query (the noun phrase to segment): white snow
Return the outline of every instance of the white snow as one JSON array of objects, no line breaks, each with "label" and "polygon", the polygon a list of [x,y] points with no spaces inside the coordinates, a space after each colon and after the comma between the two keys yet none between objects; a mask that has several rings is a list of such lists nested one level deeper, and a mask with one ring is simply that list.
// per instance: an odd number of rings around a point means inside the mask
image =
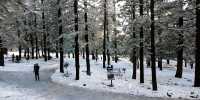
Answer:
[{"label": "white snow", "polygon": [[121,69],[126,68],[126,72],[124,74],[122,70],[121,71],[122,77],[119,76],[114,78],[116,79],[113,81],[114,87],[107,87],[111,83],[110,82],[107,78],[107,70],[102,68],[102,61],[100,60],[97,62],[91,60],[91,76],[86,75],[86,64],[84,59],[80,58],[80,80],[75,80],[75,70],[74,59],[66,59],[66,60],[70,65],[67,70],[69,74],[69,77],[66,77],[66,73],[63,74],[59,72],[59,68],[52,76],[52,80],[57,83],[70,86],[75,86],[94,90],[105,91],[109,91],[119,93],[123,93],[133,95],[143,96],[154,97],[160,97],[181,98],[186,98],[190,99],[193,97],[198,97],[195,99],[200,99],[200,88],[196,88],[192,87],[193,83],[194,74],[194,70],[184,68],[183,76],[184,77],[180,79],[174,78],[176,69],[175,66],[176,62],[171,60],[170,65],[166,65],[166,61],[164,61],[164,66],[163,71],[161,71],[157,70],[157,75],[158,91],[152,91],[151,78],[151,69],[145,67],[145,83],[140,85],[139,80],[139,68],[137,71],[137,80],[135,80],[131,79],[132,73],[132,65],[128,60],[128,59],[123,58],[122,60],[117,63],[111,62],[114,66],[114,68],[119,68]]},{"label": "white snow", "polygon": [[40,67],[40,70],[51,69],[49,68],[54,68],[58,67],[58,63],[59,59],[54,59],[54,58],[51,60],[47,62],[45,62],[43,58],[41,59],[32,59],[28,60],[22,59],[23,60],[19,62],[21,63],[13,63],[12,61],[12,57],[11,59],[12,54],[18,55],[17,54],[17,52],[9,52],[7,56],[6,54],[5,61],[5,65],[4,67],[0,67],[0,71],[14,71],[21,72],[19,71],[23,72],[28,71],[33,71],[33,67],[35,63],[38,63]]},{"label": "white snow", "polygon": [[[137,79],[135,80],[131,79],[132,73],[132,63],[126,58],[120,58],[120,61],[117,63],[111,62],[114,67],[115,71],[120,71],[120,76],[115,76],[115,80],[113,80],[114,87],[109,87],[110,82],[107,78],[107,70],[102,68],[102,61],[100,60],[97,62],[93,60],[90,60],[91,66],[91,76],[86,75],[86,66],[85,59],[80,58],[80,80],[75,80],[75,60],[66,58],[65,61],[69,62],[69,67],[66,69],[64,74],[59,72],[59,59],[53,59],[47,62],[44,62],[44,59],[33,60],[31,59],[28,61],[23,59],[21,63],[15,63],[11,62],[11,52],[5,58],[5,67],[0,67],[0,71],[3,72],[18,73],[25,72],[26,74],[21,73],[20,77],[29,73],[32,74],[31,71],[33,71],[33,65],[38,62],[41,67],[41,70],[52,69],[58,68],[55,73],[51,77],[53,82],[68,86],[79,87],[97,91],[103,91],[134,95],[140,96],[157,97],[183,98],[191,99],[193,98],[200,99],[200,88],[193,87],[194,71],[193,69],[187,68],[184,67],[183,78],[179,79],[174,77],[176,69],[176,61],[170,61],[170,65],[166,64],[166,61],[163,61],[163,67],[164,65],[163,71],[157,70],[157,75],[158,91],[152,91],[151,78],[151,69],[145,67],[145,83],[140,85],[139,80],[139,68],[137,71]],[[0,93],[0,100],[36,100],[34,99],[40,100],[44,100],[47,98],[44,98],[32,88],[27,88],[19,87],[14,84],[9,84],[3,81],[0,81],[0,91],[4,91]],[[29,79],[30,82],[30,86],[32,86],[31,84],[35,84],[34,81],[33,76],[24,77],[24,79]],[[42,84],[46,84],[44,80],[44,83],[36,83],[36,87]],[[123,68],[127,69],[124,74]],[[24,85],[28,83],[23,83]],[[67,71],[68,73],[68,78],[67,75]],[[18,80],[16,79],[14,82]],[[23,84],[21,82],[18,83]],[[45,89],[47,88],[49,87],[45,87]],[[4,80],[7,78],[3,79]]]},{"label": "white snow", "polygon": [[0,83],[0,92],[1,90],[0,96],[0,100],[37,100],[35,99],[40,100],[46,100],[46,99],[42,97],[41,98],[39,94],[34,91],[30,89],[27,89],[23,88],[25,89],[20,88],[20,90],[17,86],[8,84],[1,82]]}]

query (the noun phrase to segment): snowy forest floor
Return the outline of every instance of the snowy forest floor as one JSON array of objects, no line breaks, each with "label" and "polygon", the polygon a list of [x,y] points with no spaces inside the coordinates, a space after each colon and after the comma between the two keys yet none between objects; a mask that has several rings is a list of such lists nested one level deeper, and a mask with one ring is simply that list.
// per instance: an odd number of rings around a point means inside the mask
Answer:
[{"label": "snowy forest floor", "polygon": [[[131,79],[132,75],[132,65],[127,58],[121,58],[119,62],[117,63],[111,62],[114,67],[114,71],[118,73],[116,77],[115,75],[115,80],[113,80],[114,87],[109,87],[110,82],[107,78],[107,70],[102,68],[102,62],[101,60],[97,61],[91,60],[91,76],[87,76],[86,73],[86,66],[85,59],[80,58],[80,80],[76,81],[75,78],[75,70],[74,59],[66,59],[66,60],[69,64],[69,66],[67,70],[64,74],[59,73],[58,69],[55,74],[51,77],[53,81],[62,84],[70,86],[75,86],[88,89],[100,91],[108,91],[118,93],[122,93],[130,95],[141,96],[154,97],[175,98],[196,99],[200,99],[200,88],[194,88],[193,86],[194,70],[189,68],[184,68],[183,77],[184,78],[178,79],[174,77],[175,75],[176,69],[175,67],[176,61],[171,61],[171,64],[169,65],[166,64],[166,61],[163,61],[163,67],[164,65],[163,71],[161,71],[157,69],[157,75],[158,91],[152,91],[151,78],[151,68],[149,68],[145,67],[145,72],[144,70],[145,75],[144,77],[145,79],[144,84],[140,84],[139,81],[139,68],[137,71],[137,79],[135,80]],[[127,70],[123,71],[124,67]]]},{"label": "snowy forest floor", "polygon": [[[31,60],[27,61],[23,59],[21,63],[12,63],[9,56],[5,61],[5,66],[0,68],[0,100],[174,100],[170,98],[164,98],[167,97],[165,93],[171,89],[173,89],[168,93],[177,99],[181,96],[183,98],[190,98],[191,94],[190,92],[195,92],[191,95],[195,96],[199,94],[199,88],[192,88],[192,81],[193,76],[192,74],[193,70],[188,70],[184,71],[184,77],[188,78],[190,79],[173,79],[175,69],[169,69],[165,68],[163,72],[168,76],[163,77],[160,71],[158,71],[159,78],[158,76],[159,91],[153,93],[151,89],[150,80],[149,69],[145,69],[145,84],[139,84],[139,80],[132,80],[129,75],[131,74],[131,65],[126,59],[122,59],[118,64],[113,64],[115,68],[120,67],[126,68],[126,73],[121,77],[116,77],[114,81],[114,87],[108,87],[109,82],[107,79],[107,74],[106,70],[102,68],[102,64],[101,61],[97,62],[91,60],[91,70],[92,74],[90,77],[86,76],[85,69],[85,60],[81,58],[81,73],[79,82],[74,80],[74,59],[66,59],[70,64],[69,68],[68,68],[70,76],[68,77],[64,77],[64,74],[60,74],[58,70],[55,72],[56,69],[59,69],[59,59],[53,59],[47,62],[42,59],[35,60]],[[41,67],[40,75],[41,81],[37,82],[34,80],[33,67],[33,63],[38,63]],[[172,84],[166,85],[167,78],[172,78],[171,83]],[[136,95],[134,91],[138,91]],[[164,77],[166,79],[159,79]],[[177,83],[176,86],[173,82]],[[83,86],[84,83],[87,86]],[[162,87],[167,86],[164,88]]]}]

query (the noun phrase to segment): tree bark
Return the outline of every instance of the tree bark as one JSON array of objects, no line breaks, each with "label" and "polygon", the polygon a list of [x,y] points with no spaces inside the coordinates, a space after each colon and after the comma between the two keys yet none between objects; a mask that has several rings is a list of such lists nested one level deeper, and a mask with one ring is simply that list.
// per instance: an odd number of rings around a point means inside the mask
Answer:
[{"label": "tree bark", "polygon": [[44,8],[44,0],[41,0],[42,6],[43,6],[42,13],[42,22],[43,26],[42,24],[43,28],[43,39],[44,49],[43,47],[44,51],[44,60],[47,61],[47,38],[46,34],[47,36],[45,29],[45,21]]},{"label": "tree bark", "polygon": [[168,58],[167,60],[167,64],[170,64],[170,60]]},{"label": "tree bark", "polygon": [[83,48],[82,51],[82,55],[83,59],[87,58],[85,56],[85,48]]},{"label": "tree bark", "polygon": [[98,59],[98,49],[94,50],[96,51],[96,55],[95,53],[96,59],[96,63]]},{"label": "tree bark", "polygon": [[[85,36],[86,46],[85,45],[86,51],[86,59],[87,71],[87,75],[91,75],[90,68],[90,64],[89,53],[90,55],[89,50],[89,41],[88,28],[88,21],[87,8],[87,0],[84,1],[85,11],[85,17],[84,15],[85,19],[85,32],[86,32]],[[84,51],[83,50],[83,52],[84,52]]]},{"label": "tree bark", "polygon": [[148,56],[146,59],[147,64],[147,68],[150,68],[151,66],[151,60]]},{"label": "tree bark", "polygon": [[27,51],[27,56],[26,60],[29,60],[30,58],[30,51],[28,46]]},{"label": "tree bark", "polygon": [[118,51],[117,53],[118,48],[117,50],[118,47],[117,42],[117,28],[116,15],[116,2],[117,1],[113,0],[114,8],[114,16],[113,20],[114,24],[114,31],[113,29],[114,33],[114,60],[116,64],[118,61],[118,53],[117,55]]},{"label": "tree bark", "polygon": [[106,22],[107,22],[106,28],[107,30],[107,36],[106,34],[107,38],[107,64],[109,67],[111,63],[110,60],[110,46],[109,48],[110,44],[109,32],[108,23],[108,18]]},{"label": "tree bark", "polygon": [[59,48],[59,44],[60,43],[56,42],[56,58],[60,57],[58,56],[59,54],[58,55]]},{"label": "tree bark", "polygon": [[[133,68],[132,79],[136,79],[137,69],[137,63],[136,52],[136,48],[137,47],[133,46],[132,57]],[[136,8],[135,10],[135,5],[133,1],[132,2],[132,7],[131,5],[132,13],[132,21],[136,20],[135,19],[135,12]],[[133,35],[133,39],[137,39],[136,38],[135,28],[133,24],[132,26],[133,30],[133,34],[131,35]]]},{"label": "tree bark", "polygon": [[196,52],[195,60],[196,58],[195,62],[196,66],[195,64],[195,76],[194,83],[194,87],[200,87],[200,10],[199,6],[200,4],[200,0],[196,0],[196,49],[195,54]]},{"label": "tree bark", "polygon": [[31,41],[31,55],[32,59],[36,58],[33,56],[35,55],[34,52],[35,48],[34,47],[34,39],[32,34],[30,35]]},{"label": "tree bark", "polygon": [[[21,43],[19,40],[18,44],[18,48],[19,56],[19,60],[21,60],[21,56],[22,50]],[[20,40],[20,35],[19,24],[18,20],[16,21],[17,25],[17,29],[18,39]]]},{"label": "tree bark", "polygon": [[[175,77],[178,78],[182,78],[183,64],[183,37],[182,33],[183,32],[179,33],[178,47],[177,54],[177,68]],[[179,20],[179,27],[181,28],[183,25],[183,17],[180,17]]]},{"label": "tree bark", "polygon": [[[143,45],[143,28],[141,25],[140,32],[140,83],[144,83],[144,67],[143,60],[144,62],[144,57],[143,52],[144,54]],[[143,0],[140,0],[140,16],[144,17],[143,16]]]},{"label": "tree bark", "polygon": [[154,91],[157,91],[157,82],[156,71],[156,67],[155,54],[156,56],[155,51],[155,29],[154,14],[154,0],[151,0],[150,6],[151,14],[151,62],[152,76],[152,86]]},{"label": "tree bark", "polygon": [[79,72],[80,68],[79,59],[79,42],[78,27],[78,0],[74,0],[74,8],[75,22],[75,33],[76,31],[75,40],[75,61],[76,71],[76,75],[75,80],[79,80]]},{"label": "tree bark", "polygon": [[4,54],[3,50],[4,52],[3,48],[3,44],[1,43],[3,43],[1,38],[2,38],[0,35],[0,66],[4,66]]},{"label": "tree bark", "polygon": [[106,33],[107,19],[107,0],[104,0],[104,29],[103,42],[103,68],[106,68],[106,64],[105,66],[106,60]]},{"label": "tree bark", "polygon": [[160,56],[158,59],[158,66],[161,71],[162,71],[162,58]]},{"label": "tree bark", "polygon": [[[64,41],[62,36],[59,41],[60,46],[59,44],[60,49],[59,47],[60,51],[59,49],[60,53],[60,72],[63,73],[64,73],[64,67],[63,69],[64,65],[63,51],[63,43]],[[62,17],[61,19],[62,15],[62,11],[60,5],[60,0],[57,1],[58,11],[58,24],[59,30],[59,34],[61,37],[63,33],[62,28]]]},{"label": "tree bark", "polygon": [[[35,47],[36,51],[35,49],[36,53],[36,58],[37,60],[39,56],[39,52],[38,41],[37,31],[35,31],[35,43],[36,49]],[[37,28],[37,18],[36,14],[34,14],[35,17],[34,22],[34,26],[36,30]],[[34,3],[36,3],[36,0],[34,0]],[[35,9],[36,11],[36,7],[35,5]]]}]

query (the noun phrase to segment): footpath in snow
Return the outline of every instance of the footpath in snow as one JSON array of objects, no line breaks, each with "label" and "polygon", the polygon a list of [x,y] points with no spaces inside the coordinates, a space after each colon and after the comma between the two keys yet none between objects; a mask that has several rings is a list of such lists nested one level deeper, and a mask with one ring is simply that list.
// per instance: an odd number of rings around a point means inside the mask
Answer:
[{"label": "footpath in snow", "polygon": [[114,87],[109,87],[110,82],[107,78],[107,70],[102,68],[102,62],[100,59],[98,62],[94,61],[91,60],[91,76],[87,76],[86,73],[86,64],[84,59],[80,59],[80,80],[75,80],[75,65],[74,59],[67,59],[65,60],[69,63],[69,67],[66,69],[64,74],[59,72],[59,68],[51,77],[51,78],[53,82],[68,86],[74,86],[93,90],[100,91],[106,91],[126,94],[140,96],[154,97],[175,98],[197,99],[200,99],[200,88],[195,88],[191,85],[193,85],[194,72],[195,71],[188,68],[184,69],[183,75],[183,79],[178,79],[174,77],[176,69],[174,63],[171,64],[173,65],[165,65],[168,66],[172,66],[170,67],[166,67],[161,71],[157,70],[157,75],[158,91],[152,91],[151,78],[151,69],[145,67],[145,83],[140,85],[139,80],[139,68],[137,71],[137,80],[135,80],[131,79],[132,73],[132,65],[128,60],[128,59],[123,58],[125,59],[119,59],[121,60],[117,63],[112,62],[113,65],[115,70],[119,73],[121,73],[119,75],[115,76],[115,80],[113,80]]}]

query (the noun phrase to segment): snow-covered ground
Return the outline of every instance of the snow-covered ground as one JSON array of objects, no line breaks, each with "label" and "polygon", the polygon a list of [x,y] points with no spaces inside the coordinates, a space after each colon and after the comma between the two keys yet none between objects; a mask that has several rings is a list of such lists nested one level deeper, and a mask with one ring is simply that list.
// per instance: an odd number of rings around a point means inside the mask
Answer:
[{"label": "snow-covered ground", "polygon": [[[194,70],[184,68],[183,77],[182,79],[178,79],[174,77],[176,69],[175,66],[176,61],[171,61],[171,64],[169,65],[166,64],[165,60],[163,65],[166,67],[161,71],[157,70],[157,75],[158,91],[152,91],[151,78],[151,69],[145,67],[145,83],[140,85],[139,80],[139,68],[137,71],[137,80],[135,80],[131,79],[132,73],[132,65],[129,61],[129,60],[124,58],[120,61],[117,63],[112,62],[116,71],[122,73],[118,76],[115,76],[115,80],[113,80],[114,87],[109,87],[110,82],[107,78],[107,70],[102,68],[102,62],[100,59],[98,62],[94,61],[91,60],[91,76],[87,76],[86,73],[86,65],[85,60],[81,58],[80,61],[80,80],[75,80],[75,70],[74,59],[66,59],[66,61],[70,64],[67,70],[64,74],[60,73],[59,72],[59,68],[51,77],[54,82],[65,85],[70,86],[75,86],[88,89],[100,91],[109,91],[119,93],[123,93],[131,95],[143,96],[154,97],[175,98],[200,99],[200,88],[196,88],[192,87],[193,83],[194,74]],[[122,68],[126,68],[125,74]],[[68,70],[68,76],[66,73]]]},{"label": "snow-covered ground", "polygon": [[[11,53],[5,57],[5,66],[0,68],[0,91],[4,91],[0,93],[0,100],[62,100],[75,100],[95,100],[100,100],[102,97],[105,100],[117,100],[121,98],[125,100],[131,100],[131,98],[138,98],[134,100],[160,100],[163,98],[147,98],[150,97],[185,98],[190,99],[194,98],[196,99],[200,99],[200,88],[196,88],[192,87],[193,83],[193,75],[194,71],[189,68],[184,68],[183,77],[184,78],[180,79],[174,78],[175,72],[175,68],[176,62],[172,60],[170,65],[167,65],[165,61],[163,62],[165,67],[162,71],[157,70],[158,87],[158,91],[152,91],[151,86],[151,69],[145,67],[145,83],[140,85],[139,81],[139,69],[137,72],[137,80],[131,79],[132,73],[132,65],[127,58],[121,58],[118,63],[111,62],[114,66],[115,71],[120,71],[120,76],[115,76],[115,80],[113,80],[114,87],[107,87],[111,83],[107,78],[107,70],[102,68],[102,62],[100,59],[98,62],[91,60],[91,76],[86,76],[86,67],[85,60],[80,57],[80,80],[76,81],[75,78],[75,72],[74,59],[64,59],[71,65],[64,71],[69,73],[69,77],[67,77],[66,73],[64,74],[59,73],[59,59],[53,59],[47,62],[44,62],[44,59],[32,60],[27,61],[23,59],[20,63],[15,63],[11,62]],[[38,62],[41,67],[41,82],[35,82],[33,72],[33,65]],[[58,69],[54,74],[53,73],[53,69]],[[124,74],[123,68],[127,69]],[[57,83],[61,84],[63,85],[57,85]],[[109,93],[111,95],[105,95]],[[53,82],[52,84],[51,79]],[[65,87],[61,86],[64,85]]]},{"label": "snow-covered ground", "polygon": [[23,60],[19,62],[21,63],[13,63],[12,61],[12,57],[11,59],[12,54],[18,55],[17,54],[17,52],[9,52],[8,55],[5,56],[5,65],[4,67],[0,67],[0,71],[19,71],[17,72],[22,71],[20,72],[29,71],[33,71],[33,68],[34,64],[38,63],[40,67],[40,70],[51,69],[49,68],[54,68],[58,67],[58,61],[60,60],[56,59],[53,59],[47,62],[44,61],[44,59],[40,59],[36,60],[37,59],[31,60],[33,59],[28,60],[22,59]]},{"label": "snow-covered ground", "polygon": [[[95,90],[85,89],[81,87],[65,85],[60,85],[56,83],[51,81],[51,76],[56,68],[59,68],[59,64],[58,60],[54,59],[44,63],[43,59],[33,60],[28,61],[24,60],[20,63],[14,63],[8,60],[12,59],[8,57],[5,61],[5,67],[0,69],[0,100],[134,100],[146,100],[170,100],[172,99],[155,98],[151,98],[143,96],[136,96],[125,94],[117,93],[106,91],[99,91]],[[40,72],[40,81],[35,81],[34,78],[34,74],[32,71],[32,67],[34,63],[38,63],[41,65],[42,69]]]}]

